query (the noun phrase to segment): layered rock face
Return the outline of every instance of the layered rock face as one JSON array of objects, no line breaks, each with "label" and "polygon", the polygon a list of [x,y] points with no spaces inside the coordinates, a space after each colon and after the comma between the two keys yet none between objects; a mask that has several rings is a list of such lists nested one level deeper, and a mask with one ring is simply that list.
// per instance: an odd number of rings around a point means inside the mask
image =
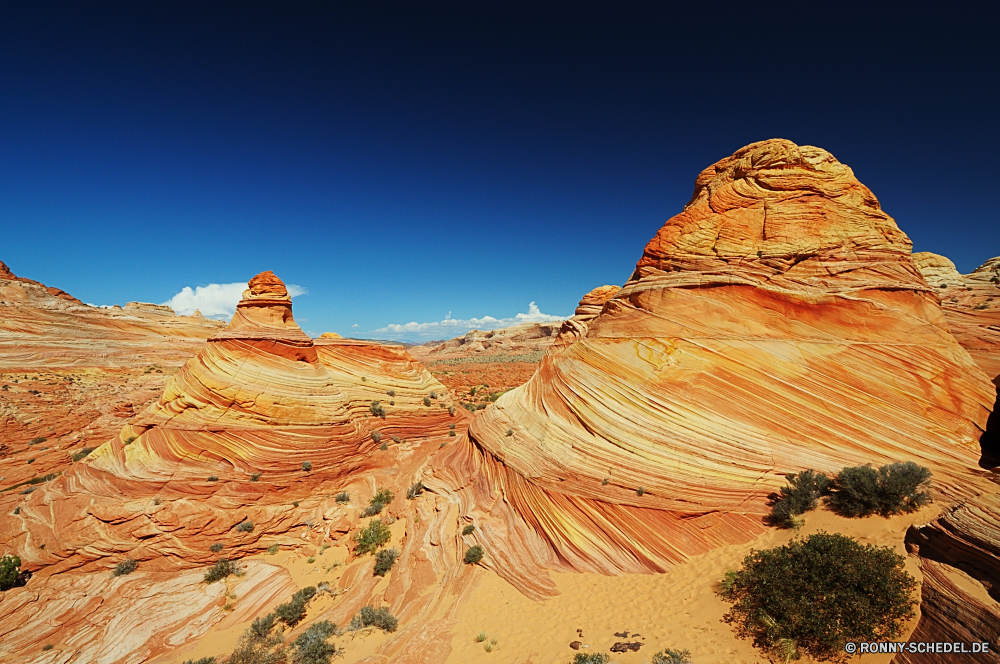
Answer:
[{"label": "layered rock face", "polygon": [[427,347],[418,347],[417,351],[420,356],[433,357],[470,355],[492,353],[523,353],[540,350],[546,350],[553,341],[562,323],[556,323],[525,323],[488,331],[472,330],[463,336],[459,337]]},{"label": "layered rock face", "polygon": [[594,289],[583,297],[575,311],[574,316],[563,323],[554,345],[559,348],[565,347],[586,336],[588,329],[588,324],[601,313],[606,302],[621,290],[619,286],[606,285]]},{"label": "layered rock face", "polygon": [[472,423],[466,456],[452,460],[472,476],[470,501],[495,506],[500,497],[546,541],[563,564],[577,570],[656,571],[721,544],[748,540],[761,530],[768,495],[782,485],[785,474],[809,468],[834,472],[847,465],[913,460],[932,469],[941,496],[970,495],[987,482],[978,476],[979,440],[994,402],[994,387],[948,330],[936,295],[910,259],[911,242],[849,168],[822,149],[775,140],[750,145],[700,173],[692,200],[648,244],[630,280],[606,302],[575,343],[548,354],[529,383],[505,395]]},{"label": "layered rock face", "polygon": [[928,252],[913,254],[913,260],[925,279],[938,293],[946,320],[953,335],[994,382],[1000,377],[1000,257],[989,260],[969,275],[960,275],[950,259]]}]

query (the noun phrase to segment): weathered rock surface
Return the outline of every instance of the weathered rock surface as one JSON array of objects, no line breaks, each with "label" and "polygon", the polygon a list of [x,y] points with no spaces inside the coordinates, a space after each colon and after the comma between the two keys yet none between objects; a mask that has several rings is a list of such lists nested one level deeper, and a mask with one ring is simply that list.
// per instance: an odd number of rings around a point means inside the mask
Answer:
[{"label": "weathered rock surface", "polygon": [[[631,278],[587,325],[586,337],[544,358],[534,378],[477,416],[470,428],[470,445],[451,453],[452,473],[467,473],[468,501],[500,513],[499,501],[530,525],[567,568],[602,571],[661,571],[690,556],[722,544],[748,540],[761,531],[767,496],[782,484],[785,474],[811,468],[832,472],[848,465],[913,460],[932,469],[940,497],[971,496],[987,483],[978,467],[980,437],[995,400],[994,386],[950,333],[936,295],[910,259],[911,242],[848,168],[822,149],[774,140],[750,145],[700,173],[692,200],[650,240]],[[509,524],[505,535],[489,541],[522,565],[540,551],[537,543],[514,550]]]},{"label": "weathered rock surface", "polygon": [[563,323],[525,323],[489,331],[472,330],[463,336],[430,346],[419,346],[414,348],[417,357],[430,359],[454,356],[490,353],[505,353],[518,354],[546,349],[550,346]]},{"label": "weathered rock surface", "polygon": [[991,259],[968,275],[959,274],[950,259],[928,252],[913,254],[913,261],[929,284],[937,291],[946,320],[953,335],[991,379],[997,380],[1000,376],[1000,257]]},{"label": "weathered rock surface", "polygon": [[[1000,654],[996,650],[996,637],[1000,632],[1000,533],[1000,495],[985,494],[957,506],[926,526],[909,528],[906,538],[907,550],[919,556],[923,579],[921,587],[920,621],[908,641],[949,642],[991,642],[991,653],[968,655],[968,661],[1000,662]],[[959,655],[949,654],[903,653],[892,660],[897,663],[954,662]]]},{"label": "weathered rock surface", "polygon": [[602,312],[605,304],[621,290],[619,286],[605,285],[594,289],[584,296],[578,306],[573,317],[564,322],[560,330],[554,345],[559,348],[565,347],[586,336],[588,329],[588,324]]}]

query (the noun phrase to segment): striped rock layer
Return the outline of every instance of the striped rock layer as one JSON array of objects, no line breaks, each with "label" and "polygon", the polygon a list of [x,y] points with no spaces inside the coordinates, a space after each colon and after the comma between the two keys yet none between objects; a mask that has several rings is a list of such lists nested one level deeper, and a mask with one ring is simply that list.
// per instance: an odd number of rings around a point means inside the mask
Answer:
[{"label": "striped rock layer", "polygon": [[912,460],[931,468],[942,496],[977,492],[979,443],[996,396],[988,378],[950,333],[936,295],[911,260],[911,242],[851,170],[822,149],[772,139],[748,146],[700,173],[692,200],[651,239],[628,282],[607,301],[574,343],[551,350],[530,382],[502,397],[470,425],[470,445],[451,464],[469,475],[470,498],[494,513],[508,508],[531,526],[565,567],[590,571],[658,571],[718,545],[748,540],[761,531],[769,494],[782,485],[786,474],[810,468],[831,472],[857,464]]}]

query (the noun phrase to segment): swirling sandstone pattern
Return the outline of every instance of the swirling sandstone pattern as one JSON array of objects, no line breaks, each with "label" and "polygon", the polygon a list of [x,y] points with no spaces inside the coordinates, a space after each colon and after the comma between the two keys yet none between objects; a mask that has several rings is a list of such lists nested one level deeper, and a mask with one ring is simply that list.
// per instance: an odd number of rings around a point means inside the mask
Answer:
[{"label": "swirling sandstone pattern", "polygon": [[[910,258],[911,242],[848,168],[822,149],[775,140],[750,145],[700,173],[692,200],[651,239],[630,280],[587,325],[586,336],[544,358],[535,376],[524,386],[505,395],[471,424],[470,444],[452,464],[470,474],[468,501],[493,507],[502,499],[552,547],[562,564],[578,570],[657,571],[720,544],[748,540],[761,530],[767,495],[781,485],[785,474],[811,468],[833,472],[846,465],[911,459],[932,468],[941,495],[967,495],[986,481],[977,478],[978,441],[994,402],[994,387],[949,332],[936,297]],[[497,549],[507,548],[501,537],[490,542]]]}]

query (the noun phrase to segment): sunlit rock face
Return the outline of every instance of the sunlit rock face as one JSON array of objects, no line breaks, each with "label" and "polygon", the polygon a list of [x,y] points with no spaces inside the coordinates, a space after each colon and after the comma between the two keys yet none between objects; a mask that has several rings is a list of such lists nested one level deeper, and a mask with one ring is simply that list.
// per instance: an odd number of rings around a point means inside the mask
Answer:
[{"label": "sunlit rock face", "polygon": [[748,146],[700,173],[692,200],[649,241],[630,280],[605,303],[575,343],[550,351],[529,383],[507,394],[472,423],[467,458],[453,461],[475,476],[469,485],[477,501],[493,504],[500,496],[549,544],[562,564],[580,570],[621,571],[665,570],[678,561],[721,544],[747,540],[762,530],[768,495],[782,485],[785,474],[809,468],[832,472],[849,465],[911,460],[932,468],[940,496],[975,491],[980,437],[994,402],[994,389],[983,372],[949,332],[937,296],[910,259],[911,242],[851,170],[822,149],[772,139]]},{"label": "sunlit rock face", "polygon": [[913,254],[913,261],[928,282],[938,293],[946,320],[953,335],[992,380],[997,382],[1000,377],[1000,257],[990,259],[967,276],[959,274],[950,259],[928,252]]}]

